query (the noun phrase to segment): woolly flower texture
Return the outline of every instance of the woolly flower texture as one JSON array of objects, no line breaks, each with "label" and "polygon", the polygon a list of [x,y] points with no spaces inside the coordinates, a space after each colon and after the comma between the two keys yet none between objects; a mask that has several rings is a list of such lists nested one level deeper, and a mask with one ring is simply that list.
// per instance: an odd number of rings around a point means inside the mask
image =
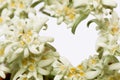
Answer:
[{"label": "woolly flower texture", "polygon": [[[115,11],[114,12],[114,8],[118,5],[117,4],[114,0],[16,0],[0,0],[0,55],[0,77],[3,79],[7,78],[6,75],[10,73],[10,80],[119,80],[120,76],[119,69],[120,71],[120,63],[118,59],[117,58],[120,54],[120,47],[118,43],[120,29],[119,31],[120,24],[119,17]],[[46,36],[42,36],[38,33],[43,29],[44,26],[47,30],[47,22],[49,18],[47,17],[49,16],[52,17],[57,18],[57,23],[60,24],[63,22],[67,24],[69,28],[70,26],[73,34],[74,33],[79,23],[86,19],[89,15],[93,15],[95,17],[89,21],[88,20],[87,26],[89,27],[92,22],[96,23],[96,28],[99,32],[99,36],[96,45],[96,52],[98,53],[93,56],[91,56],[76,67],[75,67],[65,58],[60,56],[56,49],[49,43],[54,41],[55,40],[51,37]],[[44,14],[47,15],[47,16],[43,17],[40,16]],[[41,7],[38,6],[41,5]],[[37,6],[37,11],[36,9]]]}]

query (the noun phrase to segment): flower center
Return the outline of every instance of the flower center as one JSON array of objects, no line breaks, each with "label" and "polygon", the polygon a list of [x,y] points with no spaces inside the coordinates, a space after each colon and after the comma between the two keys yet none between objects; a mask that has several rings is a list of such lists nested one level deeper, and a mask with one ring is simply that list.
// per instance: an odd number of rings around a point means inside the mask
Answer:
[{"label": "flower center", "polygon": [[2,23],[3,22],[3,18],[1,16],[0,18],[0,23]]},{"label": "flower center", "polygon": [[4,48],[0,49],[0,55],[1,57],[4,53]]},{"label": "flower center", "polygon": [[13,8],[17,7],[16,6],[15,2],[11,2],[10,6]]},{"label": "flower center", "polygon": [[34,71],[35,69],[35,65],[31,64],[28,69],[31,71]]},{"label": "flower center", "polygon": [[65,6],[63,10],[65,11],[65,15],[68,16],[72,21],[75,17],[75,10],[72,8],[66,7]]},{"label": "flower center", "polygon": [[24,8],[24,4],[22,3],[20,3],[19,6],[19,8]]},{"label": "flower center", "polygon": [[28,31],[24,33],[22,32],[19,33],[21,36],[22,34],[20,43],[22,46],[26,46],[25,45],[30,43],[31,41],[32,31]]},{"label": "flower center", "polygon": [[83,69],[83,66],[82,65],[78,65],[77,68],[81,70]]}]

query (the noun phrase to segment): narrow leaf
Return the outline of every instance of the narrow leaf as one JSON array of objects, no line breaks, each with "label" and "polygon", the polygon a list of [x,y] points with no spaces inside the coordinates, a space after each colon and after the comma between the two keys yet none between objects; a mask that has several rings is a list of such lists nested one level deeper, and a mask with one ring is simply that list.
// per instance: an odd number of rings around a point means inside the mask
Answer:
[{"label": "narrow leaf", "polygon": [[74,24],[72,28],[72,33],[75,34],[76,29],[79,23],[83,21],[83,20],[87,18],[90,12],[89,10],[79,13],[82,15],[79,17],[78,18]]},{"label": "narrow leaf", "polygon": [[34,2],[31,6],[31,7],[35,7],[36,6],[43,1],[41,0]]}]

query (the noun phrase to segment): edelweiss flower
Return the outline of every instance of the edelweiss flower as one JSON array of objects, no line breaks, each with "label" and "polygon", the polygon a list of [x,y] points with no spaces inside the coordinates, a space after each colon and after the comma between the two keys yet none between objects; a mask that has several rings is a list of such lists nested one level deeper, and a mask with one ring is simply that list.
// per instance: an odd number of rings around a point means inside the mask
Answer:
[{"label": "edelweiss flower", "polygon": [[76,10],[73,6],[68,6],[73,3],[68,2],[70,1],[69,0],[61,1],[59,0],[55,1],[57,0],[52,1],[54,0],[50,0],[50,5],[49,5],[46,3],[44,11],[50,14],[52,15],[50,16],[53,16],[57,17],[57,23],[60,24],[63,22],[66,22],[64,23],[68,24],[71,28],[72,26],[77,18],[78,18],[79,15],[80,17],[79,13],[80,12]]},{"label": "edelweiss flower", "polygon": [[51,65],[54,61],[58,59],[59,55],[58,57],[58,53],[51,50],[47,50],[49,51],[46,51],[40,55],[36,56],[35,55],[31,55],[27,58],[22,60],[21,64],[18,65],[20,65],[20,69],[18,71],[15,75],[13,79],[14,80],[16,80],[18,77],[19,80],[24,79],[24,78],[30,80],[28,79],[34,78],[36,80],[41,80],[39,79],[43,80],[43,75],[49,75],[51,70],[52,70]]},{"label": "edelweiss flower", "polygon": [[118,15],[114,12],[112,12],[112,16],[111,19],[109,19],[108,23],[104,23],[106,24],[104,25],[108,24],[106,25],[108,26],[104,26],[108,28],[104,29],[103,27],[103,29],[100,33],[100,37],[98,38],[97,47],[97,48],[100,47],[104,48],[104,54],[118,54],[119,50],[119,46],[117,42],[119,38],[119,34],[120,30],[119,27],[120,27]]},{"label": "edelweiss flower", "polygon": [[57,61],[54,61],[53,65],[52,63],[53,68],[52,75],[56,75],[55,76],[54,80],[58,80],[63,79],[66,74],[67,74],[69,67],[73,67],[72,66],[66,59],[61,57],[59,60],[60,60],[60,62],[56,60]]},{"label": "edelweiss flower", "polygon": [[[33,16],[31,20],[27,19],[28,20],[21,19],[17,17],[14,17],[11,22],[13,24],[7,28],[8,29],[7,31],[6,28],[5,29],[6,31],[5,32],[5,40],[9,41],[8,42],[8,43],[5,49],[4,53],[8,60],[8,62],[12,61],[18,57],[20,53],[23,53],[24,57],[28,57],[30,53],[37,54],[39,54],[43,52],[44,48],[44,44],[47,42],[52,42],[53,40],[53,38],[47,37],[40,37],[39,34],[40,29],[42,28],[48,19],[45,18],[41,20],[39,16],[38,19],[39,23],[36,23],[36,21],[35,17],[36,17],[38,16]],[[30,24],[31,22],[31,26]]]}]

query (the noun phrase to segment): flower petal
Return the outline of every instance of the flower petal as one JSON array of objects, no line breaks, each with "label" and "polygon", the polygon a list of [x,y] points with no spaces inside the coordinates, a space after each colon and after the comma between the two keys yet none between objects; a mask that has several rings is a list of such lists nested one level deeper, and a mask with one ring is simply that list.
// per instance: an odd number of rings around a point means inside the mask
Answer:
[{"label": "flower petal", "polygon": [[50,72],[46,70],[39,67],[37,70],[39,71],[37,72],[43,75],[49,75],[50,73]]},{"label": "flower petal", "polygon": [[64,75],[56,75],[54,79],[55,80],[61,80],[63,76]]},{"label": "flower petal", "polygon": [[55,60],[53,59],[49,59],[45,60],[41,60],[38,64],[40,67],[44,67],[49,65]]},{"label": "flower petal", "polygon": [[102,71],[98,70],[96,71],[90,71],[86,72],[86,78],[89,79],[93,79],[98,76],[101,72]]},{"label": "flower petal", "polygon": [[29,56],[29,53],[28,48],[25,48],[24,51],[24,56],[25,58]]},{"label": "flower petal", "polygon": [[4,72],[0,70],[0,78],[1,76],[4,80],[6,76]]},{"label": "flower petal", "polygon": [[112,63],[109,67],[110,70],[120,70],[120,63],[114,63],[113,65]]}]

